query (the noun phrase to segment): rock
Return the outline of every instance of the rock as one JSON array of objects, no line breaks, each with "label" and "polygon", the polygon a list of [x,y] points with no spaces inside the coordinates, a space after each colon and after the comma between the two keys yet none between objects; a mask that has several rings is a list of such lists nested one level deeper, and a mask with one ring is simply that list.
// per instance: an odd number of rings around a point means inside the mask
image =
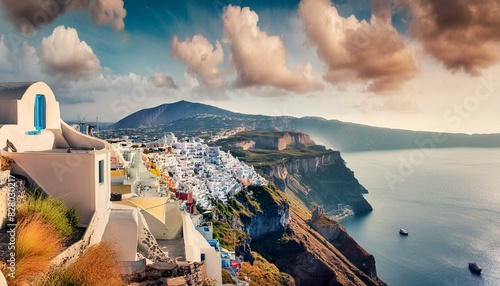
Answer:
[{"label": "rock", "polygon": [[252,244],[253,249],[270,258],[270,262],[274,263],[281,271],[288,273],[294,278],[297,285],[386,285],[377,278],[370,277],[348,261],[344,255],[318,233],[309,227],[305,221],[292,211],[291,214],[292,219],[284,236],[273,243],[264,240],[263,244]]},{"label": "rock", "polygon": [[313,212],[312,218],[309,223],[310,226],[324,237],[334,246],[352,263],[371,278],[376,278],[377,276],[375,262],[375,258],[358,244],[347,232],[343,226],[338,222],[328,217],[324,212],[322,208],[318,207]]},{"label": "rock", "polygon": [[289,159],[275,164],[254,165],[257,172],[269,179],[270,183],[275,184],[281,191],[287,191],[291,189],[298,190],[303,193],[303,196],[297,196],[307,205],[320,205],[328,212],[334,212],[339,210],[339,204],[350,207],[354,213],[362,213],[371,211],[372,207],[363,196],[367,191],[354,176],[354,174],[346,165],[339,152],[331,150],[325,154],[313,157]]},{"label": "rock", "polygon": [[253,239],[258,240],[263,238],[269,235],[274,233],[283,232],[290,221],[289,204],[286,202],[281,202],[274,207],[266,209],[263,213],[258,213],[250,218],[248,222],[244,222],[245,226],[244,228],[245,232],[249,234]]}]

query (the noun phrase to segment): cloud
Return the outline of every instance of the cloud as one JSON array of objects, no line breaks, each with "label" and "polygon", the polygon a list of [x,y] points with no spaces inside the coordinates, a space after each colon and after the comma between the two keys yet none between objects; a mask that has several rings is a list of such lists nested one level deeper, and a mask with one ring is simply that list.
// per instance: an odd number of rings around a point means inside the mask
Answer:
[{"label": "cloud", "polygon": [[66,28],[63,26],[56,27],[51,35],[43,38],[39,52],[40,62],[42,66],[42,71],[48,74],[62,78],[72,80],[87,79],[95,75],[101,68],[99,60],[89,45],[79,39],[76,29],[70,28]]},{"label": "cloud", "polygon": [[116,31],[120,31],[124,29],[124,19],[126,16],[126,11],[124,8],[124,0],[96,0],[91,8],[91,12],[93,20],[95,24],[108,25],[112,27]]},{"label": "cloud", "polygon": [[197,33],[191,40],[187,38],[184,41],[180,42],[176,36],[173,38],[171,47],[172,51],[172,56],[188,66],[188,72],[196,74],[200,78],[202,82],[209,86],[214,87],[221,85],[221,75],[217,65],[222,63],[224,59],[224,54],[220,42],[216,40],[216,46],[215,51],[212,44],[203,36]]},{"label": "cloud", "polygon": [[444,64],[446,68],[454,72],[459,70],[463,70],[472,75],[479,75],[479,70],[497,63],[500,59],[500,2],[496,0],[482,0],[478,1],[460,0],[449,1],[435,0],[395,0],[402,7],[409,8],[412,18],[410,25],[410,35],[421,42],[426,52]]},{"label": "cloud", "polygon": [[368,90],[379,94],[392,93],[398,90],[401,84],[411,79],[416,75],[417,67],[411,50],[392,25],[390,10],[382,5],[376,5],[369,23],[365,20],[359,21],[352,15],[346,18],[340,16],[337,10],[329,0],[302,0],[299,6],[299,15],[305,25],[305,29],[309,42],[315,46],[318,56],[326,63],[327,69],[325,79],[330,82],[342,87],[349,83],[359,83],[368,84]]},{"label": "cloud", "polygon": [[90,11],[95,25],[108,25],[117,31],[123,30],[126,13],[123,0],[96,0],[91,2],[91,0],[1,0],[0,2],[3,11],[6,18],[10,20],[18,32],[27,35],[32,33],[49,24],[54,22],[57,18],[68,11],[85,10]]},{"label": "cloud", "polygon": [[154,72],[151,77],[151,80],[156,87],[166,87],[176,89],[178,88],[174,81],[171,77],[159,72]]},{"label": "cloud", "polygon": [[258,15],[247,7],[243,8],[236,6],[229,5],[225,10],[223,14],[224,29],[227,43],[231,46],[231,60],[236,67],[237,73],[236,86],[268,85],[297,92],[305,92],[324,88],[319,78],[312,75],[312,66],[308,64],[296,66],[293,70],[289,70],[286,66],[286,51],[283,42],[279,36],[270,36],[265,32],[260,30],[257,24],[259,19]]},{"label": "cloud", "polygon": [[10,55],[10,51],[6,44],[5,37],[2,35],[0,38],[0,73],[8,72],[12,70],[14,66],[14,63],[12,62],[12,58]]},{"label": "cloud", "polygon": [[52,23],[55,19],[69,10],[86,9],[90,4],[90,0],[73,0],[69,1],[51,0],[25,0],[21,1],[17,0],[4,0],[0,1],[5,15],[13,24],[16,30],[24,34],[30,34],[35,31],[48,24]]}]

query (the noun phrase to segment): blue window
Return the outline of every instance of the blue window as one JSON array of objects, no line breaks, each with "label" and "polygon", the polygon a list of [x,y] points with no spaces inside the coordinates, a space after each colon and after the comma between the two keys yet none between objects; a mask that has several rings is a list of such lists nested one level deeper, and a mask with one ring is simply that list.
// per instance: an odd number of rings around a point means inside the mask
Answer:
[{"label": "blue window", "polygon": [[103,183],[104,181],[104,160],[100,160],[99,163],[99,183]]},{"label": "blue window", "polygon": [[45,96],[43,95],[37,94],[35,98],[34,122],[35,128],[35,129],[39,131],[45,129],[46,127],[46,105]]},{"label": "blue window", "polygon": [[207,232],[209,232],[209,228],[208,227],[204,227],[204,231]]}]

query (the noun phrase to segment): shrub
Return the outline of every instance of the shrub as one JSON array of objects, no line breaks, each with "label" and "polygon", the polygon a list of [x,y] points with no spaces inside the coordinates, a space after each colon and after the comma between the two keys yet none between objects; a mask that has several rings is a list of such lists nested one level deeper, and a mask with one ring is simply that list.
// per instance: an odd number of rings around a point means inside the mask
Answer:
[{"label": "shrub", "polygon": [[109,244],[101,243],[102,244],[95,245],[86,250],[75,262],[66,268],[53,271],[35,283],[36,286],[67,286],[71,285],[78,286],[90,285],[95,286],[114,286],[125,285],[121,278],[119,269],[114,250],[112,248]]},{"label": "shrub", "polygon": [[238,273],[238,278],[244,280],[249,279],[250,286],[269,285],[294,285],[294,279],[288,274],[279,271],[279,270],[274,264],[270,263],[256,252],[251,252],[255,258],[254,264],[252,265],[248,262],[244,262],[241,267]]},{"label": "shrub", "polygon": [[229,272],[223,269],[222,272],[222,283],[225,284],[236,284],[236,282],[232,277]]},{"label": "shrub", "polygon": [[32,216],[40,215],[44,222],[48,223],[58,231],[61,237],[67,237],[78,223],[78,219],[76,215],[76,211],[73,209],[68,210],[63,201],[52,197],[47,196],[38,191],[35,191],[30,194],[25,202],[19,206],[17,216],[18,220],[21,221]]},{"label": "shrub", "polygon": [[62,248],[62,242],[59,233],[49,224],[45,223],[40,216],[33,216],[28,220],[24,220],[19,223],[16,228],[16,265],[15,278],[7,277],[10,285],[26,285],[37,275],[48,270],[52,259],[59,253]]},{"label": "shrub", "polygon": [[72,209],[67,210],[66,215],[67,220],[68,218],[68,223],[72,228],[73,229],[77,227],[78,225],[79,220],[77,215],[76,213],[76,209],[74,208],[70,208]]}]

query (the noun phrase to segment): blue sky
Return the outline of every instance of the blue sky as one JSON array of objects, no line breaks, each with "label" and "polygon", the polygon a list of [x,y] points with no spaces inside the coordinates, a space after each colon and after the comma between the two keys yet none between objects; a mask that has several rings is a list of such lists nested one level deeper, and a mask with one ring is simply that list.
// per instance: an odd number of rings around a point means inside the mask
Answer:
[{"label": "blue sky", "polygon": [[65,6],[56,0],[27,0],[31,8],[19,7],[12,1],[0,0],[0,81],[45,81],[52,87],[61,103],[62,117],[73,121],[78,115],[89,118],[99,117],[103,121],[115,121],[137,110],[184,99],[211,104],[237,112],[274,115],[313,116],[394,128],[473,133],[499,133],[500,105],[500,34],[496,32],[500,10],[498,0],[488,0],[472,4],[462,0],[453,0],[454,17],[450,19],[438,0],[329,1],[325,0],[279,1],[248,0],[230,1],[172,1],[74,0],[72,5]]}]

